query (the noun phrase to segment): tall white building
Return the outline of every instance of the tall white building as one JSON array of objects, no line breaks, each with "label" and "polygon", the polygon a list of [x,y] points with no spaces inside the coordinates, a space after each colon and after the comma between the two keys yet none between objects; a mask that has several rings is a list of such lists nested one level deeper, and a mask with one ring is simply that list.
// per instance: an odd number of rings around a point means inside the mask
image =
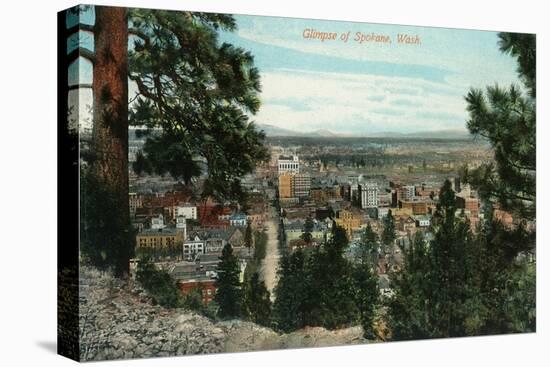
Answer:
[{"label": "tall white building", "polygon": [[182,216],[187,219],[192,219],[196,220],[197,218],[197,207],[189,204],[185,204],[177,207],[176,208],[176,212],[175,214],[176,218],[180,216]]},{"label": "tall white building", "polygon": [[287,172],[290,173],[295,174],[300,172],[300,165],[299,160],[297,155],[288,156],[284,156],[280,155],[278,159],[278,174],[280,175]]},{"label": "tall white building", "polygon": [[379,199],[378,195],[379,191],[378,184],[375,182],[369,182],[359,185],[361,186],[360,190],[361,194],[361,208],[377,208],[379,204]]}]

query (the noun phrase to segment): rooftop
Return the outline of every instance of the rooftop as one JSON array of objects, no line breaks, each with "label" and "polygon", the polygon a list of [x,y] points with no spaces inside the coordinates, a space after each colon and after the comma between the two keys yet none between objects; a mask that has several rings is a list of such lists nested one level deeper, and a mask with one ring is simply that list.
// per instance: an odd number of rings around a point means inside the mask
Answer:
[{"label": "rooftop", "polygon": [[141,232],[136,235],[141,236],[171,236],[176,235],[177,231],[178,230],[174,227],[164,227],[166,228],[158,229],[153,229],[151,228],[145,229]]}]

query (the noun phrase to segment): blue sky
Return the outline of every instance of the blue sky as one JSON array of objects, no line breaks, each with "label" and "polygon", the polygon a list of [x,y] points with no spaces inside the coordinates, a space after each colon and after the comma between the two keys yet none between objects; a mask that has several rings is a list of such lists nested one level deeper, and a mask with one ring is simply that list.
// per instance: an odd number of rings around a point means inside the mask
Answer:
[{"label": "blue sky", "polygon": [[[260,72],[262,87],[260,112],[251,118],[256,122],[304,132],[325,129],[340,133],[366,135],[383,132],[411,133],[421,131],[456,129],[465,130],[466,114],[464,96],[470,87],[483,88],[488,85],[517,83],[515,59],[498,51],[496,32],[301,19],[289,18],[235,15],[238,29],[233,33],[224,32],[220,33],[220,42],[228,42],[252,52]],[[72,91],[69,96],[70,104],[79,104],[78,121],[90,125],[91,90],[78,91]],[[92,83],[92,63],[81,61],[70,66],[68,83]],[[321,32],[350,33],[349,42],[304,39],[303,32],[307,27]],[[355,33],[388,35],[392,40],[392,44],[360,43],[353,41]],[[93,50],[93,34],[80,32],[79,37],[67,40],[68,51],[79,44]],[[404,45],[397,42],[397,34],[419,35],[421,45]],[[95,16],[92,7],[80,15],[83,23],[93,24]],[[79,20],[74,17],[67,17],[67,26]],[[130,84],[130,98],[135,92],[135,87]]]},{"label": "blue sky", "polygon": [[[338,133],[365,134],[392,131],[404,133],[419,131],[451,129],[465,129],[466,115],[464,97],[470,87],[482,88],[495,83],[506,85],[517,81],[514,59],[497,50],[497,32],[315,20],[237,15],[238,31],[222,34],[221,39],[251,51],[262,76],[262,106],[259,113],[253,117],[256,122],[305,132],[320,129],[328,129]],[[350,33],[349,42],[305,39],[302,32],[307,28],[323,32]],[[389,35],[392,40],[391,44],[359,43],[352,40],[356,33]],[[397,44],[397,34],[419,35],[422,43],[418,45]]]}]

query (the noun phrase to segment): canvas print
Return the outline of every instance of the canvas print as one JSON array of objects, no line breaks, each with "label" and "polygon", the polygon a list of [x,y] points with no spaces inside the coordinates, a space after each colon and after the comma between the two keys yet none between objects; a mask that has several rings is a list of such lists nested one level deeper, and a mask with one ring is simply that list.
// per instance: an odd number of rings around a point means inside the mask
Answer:
[{"label": "canvas print", "polygon": [[62,355],[81,361],[91,361],[343,345],[536,332],[536,36],[531,34],[181,11],[81,5],[58,13],[59,147],[58,350]]}]

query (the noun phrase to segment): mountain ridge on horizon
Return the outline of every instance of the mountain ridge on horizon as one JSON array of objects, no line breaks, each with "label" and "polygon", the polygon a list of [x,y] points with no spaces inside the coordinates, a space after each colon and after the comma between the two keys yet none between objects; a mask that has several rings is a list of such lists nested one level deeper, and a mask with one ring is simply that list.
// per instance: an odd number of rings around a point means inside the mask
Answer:
[{"label": "mountain ridge on horizon", "polygon": [[408,133],[388,132],[378,132],[370,134],[360,133],[361,134],[341,133],[337,133],[327,129],[319,129],[306,132],[302,132],[279,127],[269,124],[256,124],[257,127],[265,132],[266,136],[271,137],[361,137],[382,138],[387,137],[432,138],[450,139],[463,138],[474,138],[467,130],[453,129],[449,129],[422,131]]}]

